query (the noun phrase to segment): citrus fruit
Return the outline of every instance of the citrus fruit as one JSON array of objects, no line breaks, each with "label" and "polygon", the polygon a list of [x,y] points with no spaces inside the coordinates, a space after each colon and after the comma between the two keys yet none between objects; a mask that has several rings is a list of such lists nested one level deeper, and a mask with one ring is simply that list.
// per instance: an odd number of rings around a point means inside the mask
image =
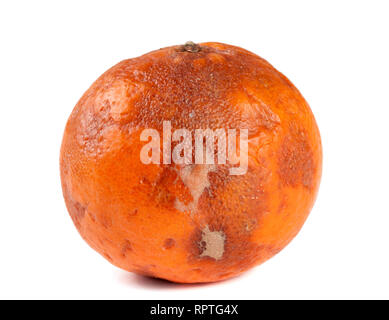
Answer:
[{"label": "citrus fruit", "polygon": [[114,265],[134,273],[185,283],[213,282],[233,277],[269,259],[286,246],[299,231],[313,206],[319,186],[322,164],[322,153],[320,135],[313,115],[306,101],[290,81],[267,62],[256,55],[239,47],[218,43],[206,43],[196,44],[190,43],[160,49],[136,58],[122,61],[101,75],[85,93],[74,108],[66,125],[60,155],[60,167],[63,192],[68,211],[77,229],[85,241]]}]

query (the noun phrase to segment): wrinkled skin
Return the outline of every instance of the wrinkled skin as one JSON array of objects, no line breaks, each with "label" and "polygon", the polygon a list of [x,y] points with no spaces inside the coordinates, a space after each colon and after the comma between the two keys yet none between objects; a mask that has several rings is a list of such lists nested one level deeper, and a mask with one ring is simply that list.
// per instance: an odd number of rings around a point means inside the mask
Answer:
[{"label": "wrinkled skin", "polygon": [[[86,92],[75,107],[67,123],[61,148],[60,163],[63,193],[69,213],[80,234],[89,245],[116,266],[135,273],[186,283],[211,282],[233,277],[269,259],[287,245],[302,227],[312,207],[318,191],[322,164],[322,152],[319,131],[309,106],[293,84],[263,59],[241,48],[218,43],[202,43],[193,50],[180,46],[164,48],[133,59],[123,61],[105,72]],[[162,134],[162,122],[170,119],[173,129],[184,128],[192,130],[199,128],[247,128],[249,133],[248,168],[246,175],[228,175],[229,164],[209,166],[205,165],[143,164],[140,160],[140,152],[145,143],[139,140],[141,131],[146,128],[155,128]]]}]

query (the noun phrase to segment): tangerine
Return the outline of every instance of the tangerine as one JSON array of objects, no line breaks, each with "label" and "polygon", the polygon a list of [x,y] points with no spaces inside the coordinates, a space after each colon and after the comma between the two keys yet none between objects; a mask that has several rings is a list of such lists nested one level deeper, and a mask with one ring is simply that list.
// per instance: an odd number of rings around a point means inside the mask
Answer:
[{"label": "tangerine", "polygon": [[[322,163],[322,149],[319,131],[310,108],[300,93],[287,78],[260,57],[239,47],[218,43],[191,43],[164,48],[136,58],[122,61],[101,75],[85,93],[74,108],[66,125],[60,153],[60,171],[64,198],[72,220],[84,240],[113,264],[128,271],[181,283],[213,282],[233,277],[269,259],[286,246],[299,231],[313,206],[320,182]],[[140,137],[143,131],[150,128],[163,135],[163,125],[167,120],[175,130],[182,128],[192,133],[199,129],[246,129],[248,134],[247,169],[244,174],[230,174],[232,163],[195,163],[191,155],[183,163],[143,163],[140,156],[145,144]],[[171,147],[179,145],[176,140]]]}]

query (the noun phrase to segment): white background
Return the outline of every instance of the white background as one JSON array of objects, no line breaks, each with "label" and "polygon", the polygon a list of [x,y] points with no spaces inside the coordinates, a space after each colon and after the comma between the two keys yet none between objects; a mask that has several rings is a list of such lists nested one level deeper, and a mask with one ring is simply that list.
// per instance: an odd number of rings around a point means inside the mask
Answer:
[{"label": "white background", "polygon": [[[361,298],[389,298],[389,236],[388,175],[389,153],[389,6],[387,1],[182,1],[2,1],[0,5],[0,142],[0,298],[81,298],[176,299]],[[59,174],[59,149],[66,120],[77,101],[94,80],[109,67],[124,59],[134,57],[161,47],[183,43],[188,40],[197,42],[216,41],[240,46],[265,58],[292,81],[310,103],[322,134],[324,157],[323,177],[318,199],[310,216],[302,230],[292,243],[274,258],[236,279],[209,285],[180,285],[140,277],[117,269],[96,253],[80,238],[67,213],[62,196]]]}]

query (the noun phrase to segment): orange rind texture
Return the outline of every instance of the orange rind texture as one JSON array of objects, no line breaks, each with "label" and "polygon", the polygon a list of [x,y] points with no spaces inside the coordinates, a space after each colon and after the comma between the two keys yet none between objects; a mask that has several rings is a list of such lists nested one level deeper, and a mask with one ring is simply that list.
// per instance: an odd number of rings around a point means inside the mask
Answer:
[{"label": "orange rind texture", "polygon": [[[291,82],[262,58],[241,48],[219,43],[200,43],[197,52],[185,50],[185,46],[175,46],[161,49],[136,58],[122,61],[107,71],[93,83],[76,105],[66,125],[60,155],[60,171],[64,198],[72,220],[85,241],[114,265],[131,272],[181,283],[213,282],[233,277],[269,259],[285,247],[296,235],[304,223],[314,203],[318,190],[322,166],[322,149],[319,131],[312,113],[307,103]],[[211,165],[143,164],[139,157],[143,144],[139,137],[143,129],[150,128],[158,130],[162,138],[163,121],[170,121],[173,129],[184,128],[192,131],[196,129],[247,128],[249,133],[247,174],[241,175],[229,175],[229,163]]]}]

